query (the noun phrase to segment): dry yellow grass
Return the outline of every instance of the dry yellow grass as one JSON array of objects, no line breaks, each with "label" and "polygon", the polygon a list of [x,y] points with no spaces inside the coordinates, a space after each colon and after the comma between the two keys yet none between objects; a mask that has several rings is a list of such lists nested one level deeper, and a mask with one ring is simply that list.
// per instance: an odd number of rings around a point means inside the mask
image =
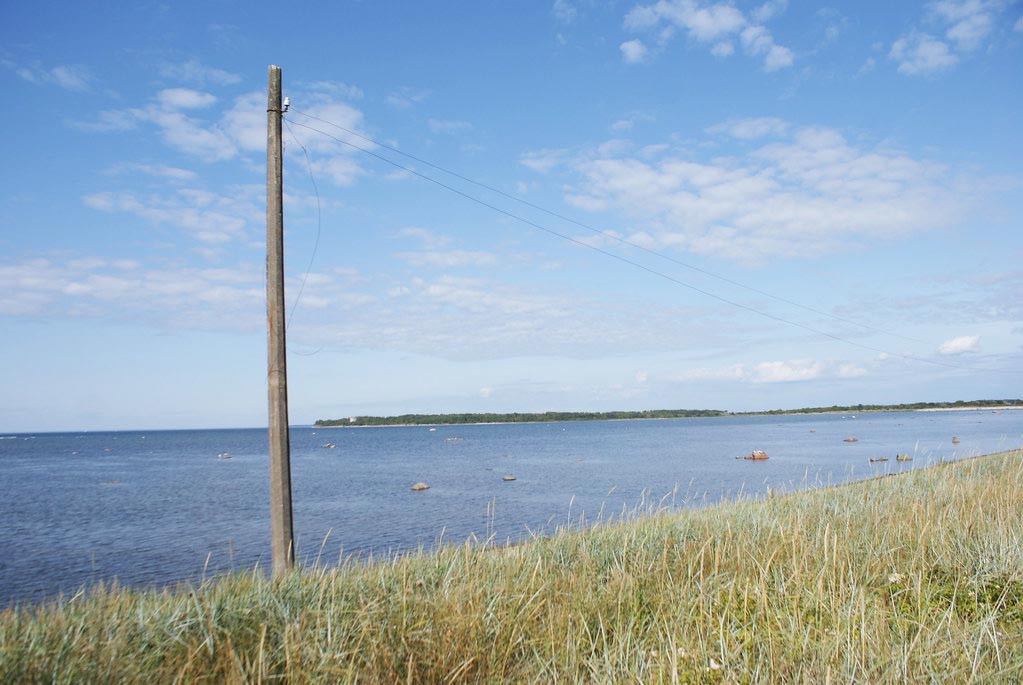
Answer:
[{"label": "dry yellow grass", "polygon": [[7,682],[330,682],[365,683],[556,682],[629,683],[1021,682],[1023,672],[1023,454],[1016,451],[838,487],[678,513],[641,516],[497,550],[471,544],[379,562],[297,572],[276,586],[259,573],[218,578],[193,589],[150,591],[101,588],[74,599],[0,613],[0,680]]}]

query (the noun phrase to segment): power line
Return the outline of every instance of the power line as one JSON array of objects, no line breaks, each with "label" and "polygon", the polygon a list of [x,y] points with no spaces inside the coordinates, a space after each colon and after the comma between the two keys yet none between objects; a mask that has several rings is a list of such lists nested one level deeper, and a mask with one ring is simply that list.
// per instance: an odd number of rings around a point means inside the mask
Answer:
[{"label": "power line", "polygon": [[295,134],[288,120],[282,114],[282,119],[287,127],[290,135],[302,150],[305,157],[310,181],[313,187],[316,199],[317,213],[317,229],[313,249],[297,295],[288,315],[286,329],[290,327],[291,322],[302,296],[317,253],[322,231],[322,217],[320,196],[313,172],[310,157],[307,149]]},{"label": "power line", "polygon": [[434,184],[464,198],[517,221],[585,248],[599,253],[721,302],[775,321],[799,328],[824,337],[872,352],[958,370],[971,370],[980,371],[989,370],[962,366],[874,347],[823,331],[814,327],[781,317],[769,313],[715,294],[635,261],[564,234],[508,211],[377,153],[336,137],[324,131],[298,122],[291,122],[296,126],[310,130],[386,163],[401,170]]},{"label": "power line", "polygon": [[290,112],[331,126],[348,134],[471,184],[561,220],[633,248],[643,251],[672,263],[783,303],[860,328],[914,342],[928,344],[924,341],[843,317],[779,296],[691,264],[595,227],[471,178],[366,136],[340,125],[300,111],[292,110]]}]

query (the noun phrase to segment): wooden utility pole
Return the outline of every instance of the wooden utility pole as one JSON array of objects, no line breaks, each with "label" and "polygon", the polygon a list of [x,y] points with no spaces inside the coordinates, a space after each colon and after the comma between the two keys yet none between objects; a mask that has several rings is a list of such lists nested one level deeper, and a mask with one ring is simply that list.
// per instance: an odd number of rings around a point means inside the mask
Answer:
[{"label": "wooden utility pole", "polygon": [[268,366],[270,499],[272,575],[275,579],[285,575],[294,565],[294,552],[290,464],[290,445],[288,424],[284,289],[283,248],[282,133],[282,102],[281,69],[272,64],[268,70],[267,139],[267,259],[266,270],[268,337]]}]

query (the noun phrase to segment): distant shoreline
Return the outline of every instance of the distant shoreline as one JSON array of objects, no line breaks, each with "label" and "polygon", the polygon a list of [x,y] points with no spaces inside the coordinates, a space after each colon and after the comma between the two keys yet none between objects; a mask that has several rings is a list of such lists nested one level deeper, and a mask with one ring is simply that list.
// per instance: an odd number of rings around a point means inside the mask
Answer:
[{"label": "distant shoreline", "polygon": [[[602,421],[647,421],[692,418],[706,418],[799,415],[804,416],[845,414],[855,416],[859,414],[910,412],[947,412],[982,411],[999,412],[1003,410],[1023,409],[1023,400],[988,400],[973,404],[960,404],[950,403],[946,406],[919,406],[927,403],[881,406],[875,405],[811,408],[788,410],[770,410],[755,412],[729,412],[717,410],[653,410],[646,412],[550,412],[550,418],[543,418],[544,414],[517,413],[501,414],[450,414],[406,415],[390,417],[361,416],[352,421],[341,419],[312,423],[311,428],[360,428],[425,426],[425,427],[485,425],[567,423]],[[509,420],[463,421],[442,419],[460,417],[470,418],[475,416],[497,417],[506,415]],[[662,416],[642,416],[647,413],[667,414]],[[638,414],[635,416],[621,416],[621,414]]]}]

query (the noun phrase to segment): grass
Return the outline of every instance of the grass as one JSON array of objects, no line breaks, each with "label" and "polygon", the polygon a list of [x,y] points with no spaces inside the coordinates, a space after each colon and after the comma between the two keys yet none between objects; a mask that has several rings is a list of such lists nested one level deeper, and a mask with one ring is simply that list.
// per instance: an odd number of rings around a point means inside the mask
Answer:
[{"label": "grass", "polygon": [[259,572],[217,578],[195,587],[152,592],[101,586],[74,598],[0,612],[0,682],[88,683],[93,682],[325,682],[372,683],[549,682],[636,683],[1021,682],[1023,667],[1023,453],[1015,451],[827,489],[606,523],[587,531],[568,531],[502,550],[470,544],[376,562],[300,571],[275,584]]}]

